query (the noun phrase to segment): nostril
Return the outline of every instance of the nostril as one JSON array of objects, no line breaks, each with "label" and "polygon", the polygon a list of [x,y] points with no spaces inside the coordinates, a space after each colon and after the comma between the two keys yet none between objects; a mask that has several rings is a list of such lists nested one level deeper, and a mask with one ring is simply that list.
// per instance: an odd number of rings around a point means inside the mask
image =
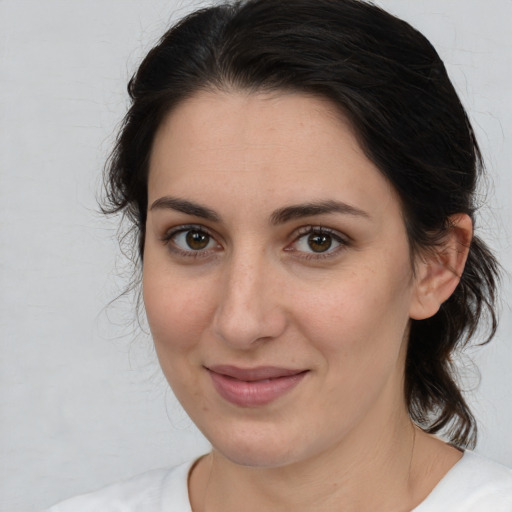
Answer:
[{"label": "nostril", "polygon": [[240,249],[234,254],[229,267],[224,275],[225,281],[223,287],[219,287],[217,308],[213,320],[213,328],[217,337],[234,347],[243,348],[251,346],[254,342],[272,339],[280,335],[284,328],[285,323],[277,299],[279,295],[276,285],[276,280],[269,274],[269,263],[261,256],[255,257],[256,248],[252,247],[245,250]]},{"label": "nostril", "polygon": [[279,336],[284,330],[286,321],[284,317],[277,306],[272,306],[261,301],[254,301],[249,305],[244,305],[240,304],[236,307],[226,307],[226,305],[218,309],[214,318],[213,327],[216,335],[226,343],[233,346],[241,348],[251,346],[256,342],[273,339]]}]

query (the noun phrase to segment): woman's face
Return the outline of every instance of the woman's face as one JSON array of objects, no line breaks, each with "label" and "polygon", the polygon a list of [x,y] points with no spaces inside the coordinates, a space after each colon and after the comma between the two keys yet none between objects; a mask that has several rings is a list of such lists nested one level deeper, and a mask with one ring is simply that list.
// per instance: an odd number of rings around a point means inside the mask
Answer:
[{"label": "woman's face", "polygon": [[415,284],[401,208],[393,188],[365,156],[348,125],[328,101],[300,94],[201,93],[179,105],[162,124],[154,142],[149,171],[149,203],[143,273],[144,299],[149,322],[163,372],[186,411],[218,451],[232,461],[249,466],[280,466],[334,450],[365,432],[378,431],[393,415],[404,414],[403,377],[408,322],[415,299]]}]

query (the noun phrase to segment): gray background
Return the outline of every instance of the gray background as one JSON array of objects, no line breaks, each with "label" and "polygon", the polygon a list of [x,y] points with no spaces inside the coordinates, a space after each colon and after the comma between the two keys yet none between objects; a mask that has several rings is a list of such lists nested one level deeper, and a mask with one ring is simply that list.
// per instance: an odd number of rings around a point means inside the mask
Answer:
[{"label": "gray background", "polygon": [[[115,220],[107,220],[97,213],[96,197],[100,190],[102,165],[113,142],[115,130],[126,108],[125,86],[138,61],[164,31],[171,18],[180,17],[200,2],[150,0],[0,0],[0,383],[0,511],[19,512],[41,509],[60,499],[156,467],[174,464],[205,451],[208,446],[176,403],[160,374],[149,337],[139,328],[130,296],[108,304],[125,286],[129,268],[118,254]],[[512,0],[382,0],[378,3],[412,23],[429,37],[445,61],[477,131],[490,170],[490,195],[477,224],[481,234],[497,251],[506,270],[512,270],[511,241],[512,207],[510,203],[512,149],[512,38],[509,25],[512,18]],[[504,280],[502,323],[496,341],[460,360],[470,401],[481,424],[478,451],[512,467],[512,397],[510,371],[512,364],[510,299],[512,292],[508,276]],[[476,372],[471,360],[480,368],[481,385]]]}]

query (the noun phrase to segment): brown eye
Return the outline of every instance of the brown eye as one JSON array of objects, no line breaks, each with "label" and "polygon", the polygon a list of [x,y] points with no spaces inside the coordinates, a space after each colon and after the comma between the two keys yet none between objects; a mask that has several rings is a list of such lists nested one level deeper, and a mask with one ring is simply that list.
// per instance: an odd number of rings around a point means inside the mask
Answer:
[{"label": "brown eye", "polygon": [[286,250],[297,252],[307,258],[335,256],[342,249],[349,245],[347,239],[343,234],[329,228],[312,226],[302,228],[299,232],[300,234],[293,243]]},{"label": "brown eye", "polygon": [[312,233],[308,237],[307,242],[309,247],[312,251],[316,253],[320,253],[328,251],[331,247],[333,242],[331,235],[327,234]]},{"label": "brown eye", "polygon": [[185,238],[187,246],[191,249],[197,251],[207,248],[210,242],[210,236],[204,232],[189,230],[186,234]]},{"label": "brown eye", "polygon": [[196,254],[202,253],[207,254],[210,250],[219,249],[220,247],[214,238],[207,232],[199,228],[183,228],[172,233],[166,237],[167,242],[171,245],[185,253]]}]

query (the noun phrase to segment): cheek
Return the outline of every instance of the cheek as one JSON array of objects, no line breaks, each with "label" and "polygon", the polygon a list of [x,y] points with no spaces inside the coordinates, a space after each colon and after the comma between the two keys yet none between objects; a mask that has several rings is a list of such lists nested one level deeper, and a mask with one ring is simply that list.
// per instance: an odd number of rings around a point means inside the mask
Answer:
[{"label": "cheek", "polygon": [[191,403],[201,404],[200,387],[197,381],[198,375],[189,369],[196,368],[200,360],[200,342],[202,335],[210,321],[210,307],[205,293],[198,296],[196,287],[191,286],[190,280],[184,280],[174,273],[159,272],[155,266],[148,265],[143,274],[143,294],[146,313],[159,362],[164,375],[176,396],[185,408],[189,411]]},{"label": "cheek", "polygon": [[332,411],[328,425],[332,432],[337,432],[341,429],[349,429],[384,396],[394,400],[401,397],[404,359],[403,342],[408,323],[407,308],[407,290],[402,286],[389,286],[389,280],[381,280],[378,284],[375,275],[368,271],[367,277],[346,279],[341,287],[328,289],[307,301],[302,300],[297,314],[307,321],[301,323],[302,333],[316,353],[318,387],[312,401],[317,406],[317,417],[323,418],[322,411]]},{"label": "cheek", "polygon": [[403,273],[378,273],[369,267],[357,272],[345,274],[343,279],[331,281],[318,288],[314,294],[296,290],[294,295],[301,298],[297,302],[296,318],[309,340],[323,355],[328,364],[345,364],[351,372],[355,363],[361,369],[361,365],[370,367],[386,360],[394,358],[399,351],[408,322],[410,291]]},{"label": "cheek", "polygon": [[143,294],[146,313],[155,345],[160,356],[162,351],[172,353],[189,350],[200,338],[200,334],[209,323],[211,303],[208,299],[208,291],[203,286],[201,295],[197,293],[197,287],[188,279],[182,279],[178,273],[172,273],[167,269],[163,269],[160,273],[157,267],[149,262],[144,268],[143,277]]}]

